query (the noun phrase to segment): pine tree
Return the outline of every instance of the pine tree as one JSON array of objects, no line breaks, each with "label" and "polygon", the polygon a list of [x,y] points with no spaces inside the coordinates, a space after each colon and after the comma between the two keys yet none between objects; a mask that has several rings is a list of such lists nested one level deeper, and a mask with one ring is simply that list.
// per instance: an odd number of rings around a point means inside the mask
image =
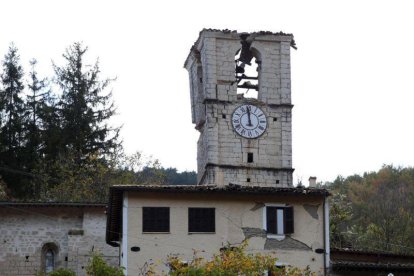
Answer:
[{"label": "pine tree", "polygon": [[26,116],[25,127],[27,131],[26,140],[26,149],[27,155],[32,161],[36,161],[38,159],[41,142],[41,127],[42,123],[40,120],[40,116],[39,114],[44,106],[44,99],[45,93],[43,93],[45,86],[45,79],[39,80],[35,68],[37,61],[34,59],[30,61],[31,66],[30,77],[30,83],[28,84],[29,92],[27,96],[26,103]]},{"label": "pine tree", "polygon": [[8,53],[5,56],[2,62],[3,71],[1,75],[1,81],[2,87],[0,91],[0,166],[3,179],[7,183],[13,194],[22,194],[25,188],[21,181],[20,177],[11,171],[18,169],[22,169],[23,165],[23,161],[22,154],[24,142],[24,131],[23,124],[25,109],[24,102],[22,98],[22,93],[24,88],[23,81],[24,74],[20,62],[20,57],[18,53],[18,49],[11,43]]},{"label": "pine tree", "polygon": [[63,141],[67,150],[71,151],[75,154],[77,163],[81,166],[83,161],[92,154],[96,154],[101,157],[113,153],[115,149],[119,146],[118,137],[119,128],[110,128],[107,123],[109,118],[114,114],[115,109],[111,99],[111,92],[106,91],[113,79],[107,79],[101,80],[98,59],[93,66],[88,66],[84,64],[84,56],[88,49],[80,43],[75,43],[65,50],[67,51],[62,55],[67,63],[63,66],[54,65],[57,83],[62,91],[62,96],[58,104],[60,115],[62,120],[63,136]]},{"label": "pine tree", "polygon": [[[50,89],[47,87],[47,78],[40,79],[35,68],[37,63],[35,59],[30,60],[31,70],[29,74],[30,79],[28,85],[28,94],[26,100],[25,129],[26,136],[25,137],[25,149],[24,153],[25,167],[27,171],[32,172],[42,165],[41,163],[45,161],[46,156],[45,152],[46,148],[55,137],[51,135],[51,131],[54,125],[49,123],[53,108],[53,102]],[[32,187],[31,195],[36,198],[39,197],[41,186],[46,184],[43,179],[39,179],[38,177],[34,177],[31,179]]]}]

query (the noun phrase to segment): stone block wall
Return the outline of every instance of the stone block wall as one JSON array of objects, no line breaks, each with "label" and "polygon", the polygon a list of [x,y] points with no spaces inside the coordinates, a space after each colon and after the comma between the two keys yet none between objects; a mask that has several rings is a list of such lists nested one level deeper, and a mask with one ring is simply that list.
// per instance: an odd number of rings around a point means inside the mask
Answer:
[{"label": "stone block wall", "polygon": [[[291,106],[274,106],[264,105],[257,101],[249,102],[259,105],[267,117],[267,130],[262,136],[256,139],[246,139],[238,135],[233,129],[231,121],[232,113],[237,107],[245,102],[238,101],[225,104],[216,103],[206,104],[206,118],[207,122],[200,134],[198,145],[198,171],[199,183],[204,184],[213,184],[210,179],[225,179],[215,184],[220,185],[226,185],[230,182],[237,184],[244,184],[249,177],[251,182],[249,185],[260,186],[270,186],[274,185],[282,187],[287,187],[292,185],[292,177],[281,176],[280,171],[284,171],[283,175],[292,173],[291,110]],[[237,174],[236,178],[226,177],[222,178],[212,177],[217,171],[209,171],[210,181],[204,182],[207,166],[212,166],[227,167],[226,171],[231,174]],[[247,154],[252,152],[254,161],[250,163],[247,162]],[[229,171],[238,169],[232,173]],[[256,174],[259,177],[251,177]]]},{"label": "stone block wall", "polygon": [[46,244],[52,244],[56,246],[55,267],[60,267],[72,269],[79,275],[85,275],[85,269],[92,251],[99,251],[109,260],[111,265],[118,265],[118,249],[106,244],[105,239],[106,216],[103,208],[44,206],[8,206],[0,205],[0,275],[33,275],[44,269],[44,254],[42,250]]},{"label": "stone block wall", "polygon": [[[200,137],[198,143],[198,184],[209,184],[226,185],[230,182],[239,182],[235,184],[262,186],[276,186],[287,187],[292,186],[292,140],[291,131],[292,127],[291,112],[290,44],[293,38],[291,35],[260,33],[252,33],[249,38],[251,42],[250,48],[259,64],[258,99],[249,99],[237,94],[237,85],[235,75],[235,55],[241,47],[240,33],[214,30],[202,30],[199,38],[193,47],[185,64],[190,76],[193,121],[200,132]],[[260,107],[267,117],[267,129],[263,135],[256,139],[247,139],[240,136],[233,130],[231,119],[233,111],[239,106],[248,103],[253,104]],[[254,153],[254,163],[247,163],[247,153]],[[232,174],[235,178],[225,176]],[[252,182],[245,182],[248,178]],[[214,167],[222,169],[211,169]]]}]

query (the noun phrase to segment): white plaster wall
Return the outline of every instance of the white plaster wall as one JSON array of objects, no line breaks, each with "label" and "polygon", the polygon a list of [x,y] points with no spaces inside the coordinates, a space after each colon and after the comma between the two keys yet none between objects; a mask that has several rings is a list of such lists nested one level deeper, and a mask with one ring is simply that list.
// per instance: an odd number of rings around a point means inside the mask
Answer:
[{"label": "white plaster wall", "polygon": [[[324,265],[323,254],[314,253],[316,248],[323,248],[323,199],[313,200],[293,197],[257,196],[248,195],[244,196],[224,196],[208,194],[189,195],[179,194],[130,194],[128,213],[128,247],[137,246],[142,250],[138,252],[128,252],[128,269],[129,275],[134,275],[144,267],[146,263],[163,263],[169,254],[179,254],[186,260],[192,259],[194,250],[203,256],[210,257],[222,247],[228,243],[236,244],[241,242],[246,238],[242,228],[250,228],[263,229],[263,203],[273,203],[290,204],[294,206],[294,219],[295,232],[290,237],[304,246],[306,250],[293,247],[289,249],[276,249],[264,250],[266,238],[257,236],[250,239],[249,249],[264,253],[275,254],[284,263],[304,268],[308,265],[315,272],[322,273]],[[216,207],[216,232],[212,234],[188,234],[188,207]],[[142,207],[170,207],[170,233],[162,233],[156,234],[142,233]],[[304,209],[304,204],[317,206],[317,220]],[[160,268],[166,270],[161,264]]]}]

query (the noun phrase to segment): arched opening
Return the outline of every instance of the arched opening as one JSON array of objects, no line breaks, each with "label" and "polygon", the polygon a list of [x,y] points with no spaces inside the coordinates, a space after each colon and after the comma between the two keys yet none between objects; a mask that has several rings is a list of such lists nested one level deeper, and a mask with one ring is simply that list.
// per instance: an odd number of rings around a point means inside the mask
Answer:
[{"label": "arched opening", "polygon": [[45,272],[46,274],[52,272],[55,268],[55,253],[50,249],[48,249],[45,254]]},{"label": "arched opening", "polygon": [[47,243],[43,245],[42,250],[42,270],[47,274],[55,270],[56,268],[58,253],[58,248],[56,244],[54,243]]},{"label": "arched opening", "polygon": [[258,58],[258,54],[253,50],[250,49],[250,44],[245,40],[241,40],[242,48],[237,51],[235,57],[235,74],[237,85],[237,94],[241,95],[245,98],[251,98],[258,99],[259,83],[260,62]]}]

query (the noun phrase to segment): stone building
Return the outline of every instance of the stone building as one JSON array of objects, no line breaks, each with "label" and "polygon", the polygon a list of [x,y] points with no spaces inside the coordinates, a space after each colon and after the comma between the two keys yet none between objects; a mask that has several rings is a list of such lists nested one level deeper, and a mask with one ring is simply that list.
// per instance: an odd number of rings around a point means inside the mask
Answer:
[{"label": "stone building", "polygon": [[15,275],[35,275],[38,271],[49,272],[61,267],[71,269],[79,275],[85,275],[85,268],[92,253],[100,251],[111,265],[118,265],[118,250],[106,244],[104,238],[105,234],[106,210],[105,204],[67,203],[32,203],[0,202],[0,275],[8,276]]},{"label": "stone building", "polygon": [[[276,34],[264,32],[248,34],[226,31],[204,30],[192,48],[184,66],[189,71],[192,120],[200,134],[197,154],[199,184],[226,185],[230,183],[279,187],[292,187],[292,166],[291,111],[293,106],[291,102],[290,49],[294,43],[293,36],[281,33]],[[247,97],[252,90],[256,91],[257,97]]]},{"label": "stone building", "polygon": [[329,264],[329,208],[325,198],[330,194],[325,189],[294,187],[292,181],[292,161],[291,116],[290,49],[296,45],[291,34],[263,32],[249,33],[204,29],[191,49],[184,66],[189,71],[192,120],[200,134],[198,142],[198,185],[184,186],[111,186],[108,206],[107,243],[120,248],[120,262],[126,269],[127,275],[137,275],[149,262],[164,261],[169,254],[179,254],[185,261],[193,258],[194,249],[207,258],[227,244],[238,244],[248,239],[250,251],[276,255],[280,262],[274,265],[286,266],[290,265],[303,268],[307,266],[319,275],[326,274]]}]

